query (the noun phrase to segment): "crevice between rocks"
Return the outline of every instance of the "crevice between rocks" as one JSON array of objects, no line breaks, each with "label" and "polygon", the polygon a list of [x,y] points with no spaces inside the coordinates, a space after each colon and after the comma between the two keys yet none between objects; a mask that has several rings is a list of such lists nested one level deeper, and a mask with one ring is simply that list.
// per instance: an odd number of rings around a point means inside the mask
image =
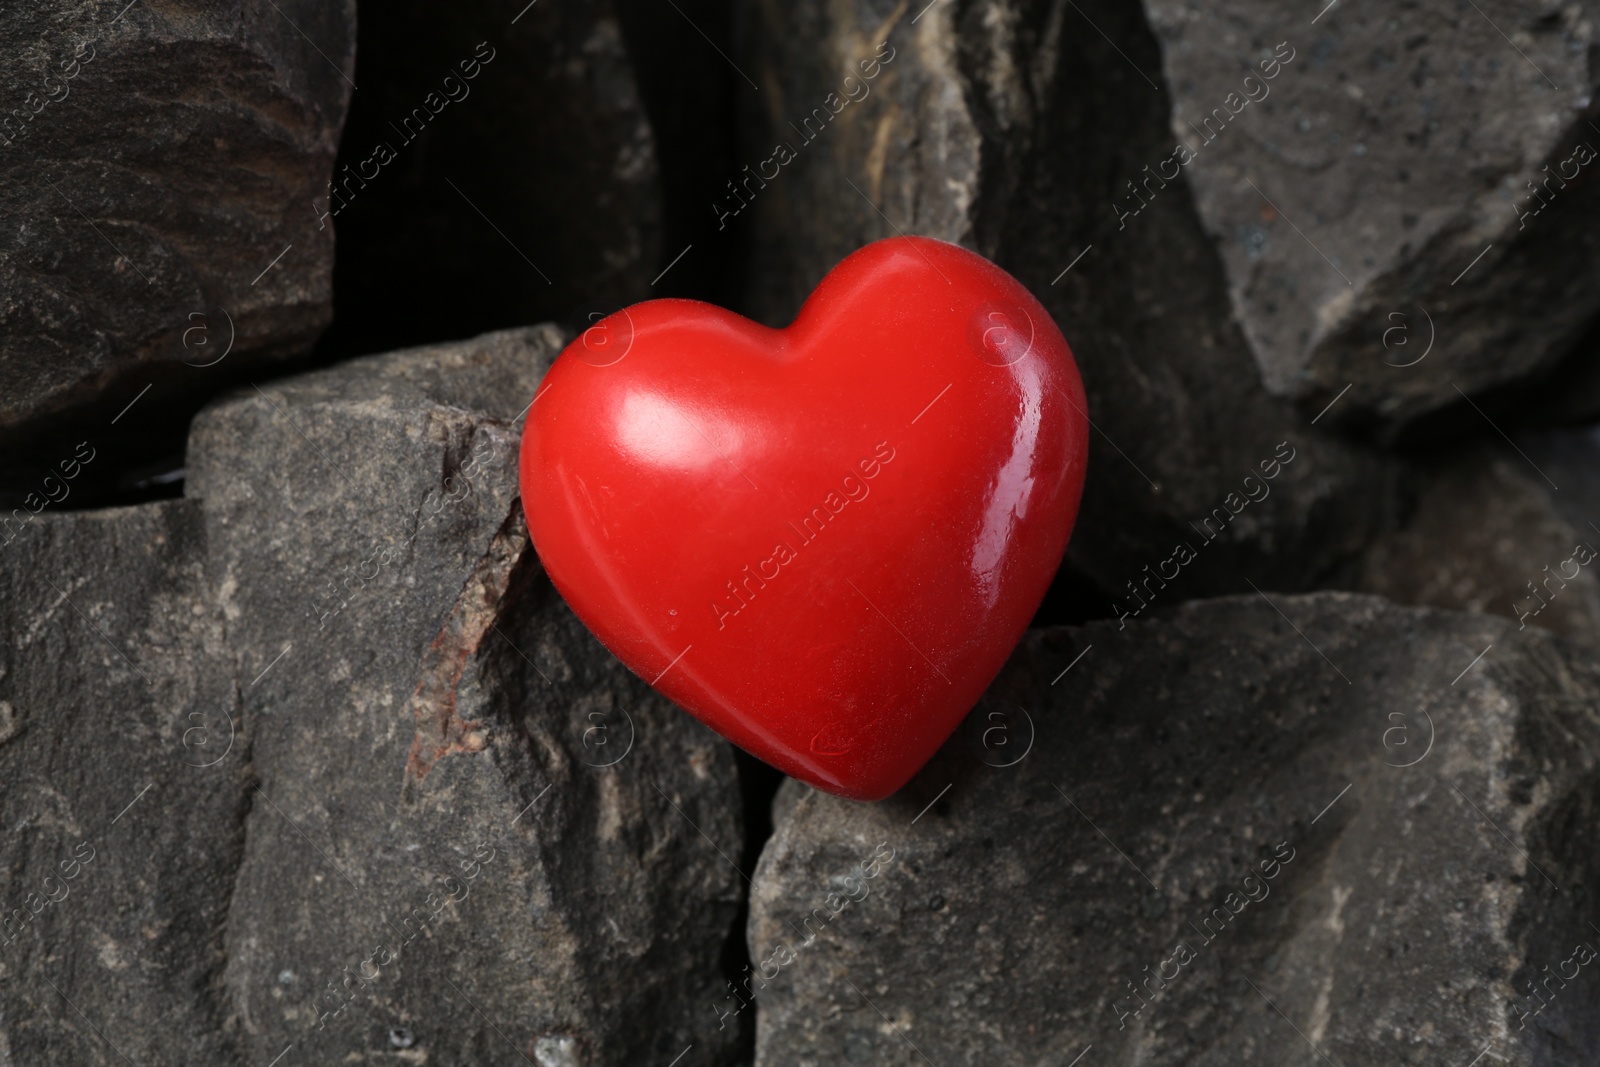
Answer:
[{"label": "crevice between rocks", "polygon": [[483,723],[463,721],[457,703],[457,693],[468,666],[512,599],[513,587],[526,582],[529,570],[538,568],[537,558],[531,548],[520,498],[514,498],[510,511],[466,581],[419,666],[419,681],[406,707],[416,721],[416,733],[407,758],[403,796],[408,801],[414,798],[415,787],[442,758],[453,753],[482,751],[487,744]]},{"label": "crevice between rocks", "polygon": [[[782,773],[735,747],[743,806],[745,838],[740,859],[740,870],[752,880],[761,854],[774,832],[773,801],[785,778]],[[741,899],[721,955],[722,973],[727,982],[736,984],[749,968],[755,968],[755,954],[748,940],[747,932],[752,885],[747,883],[742,887]],[[755,1029],[760,1005],[752,998],[748,1010],[739,1013],[740,1039],[740,1065],[753,1064],[755,1052]],[[709,1005],[707,1010],[715,1010],[715,1005]]]}]

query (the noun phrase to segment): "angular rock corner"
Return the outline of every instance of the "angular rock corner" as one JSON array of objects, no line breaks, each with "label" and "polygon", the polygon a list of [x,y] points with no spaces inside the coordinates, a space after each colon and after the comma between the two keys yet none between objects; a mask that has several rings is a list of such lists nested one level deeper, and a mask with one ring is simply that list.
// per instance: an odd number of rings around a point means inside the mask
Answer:
[{"label": "angular rock corner", "polygon": [[0,408],[0,440],[15,449],[49,428],[52,417],[112,416],[148,380],[185,397],[216,387],[204,374],[233,336],[226,366],[210,371],[213,377],[301,354],[332,320],[333,242],[318,228],[313,199],[325,195],[351,95],[355,47],[355,0],[321,3],[287,0],[280,6],[235,3],[159,12],[107,2],[75,5],[70,16],[10,19],[0,30],[0,52],[11,60],[0,82],[19,107],[0,118],[0,199],[8,219],[0,268],[7,294],[0,364],[7,372]]},{"label": "angular rock corner", "polygon": [[[724,1063],[742,1038],[704,1009],[723,980],[719,961],[741,898],[740,878],[718,852],[740,846],[743,816],[732,749],[655,695],[600,647],[550,588],[529,545],[516,489],[517,415],[567,336],[548,326],[355,361],[234,395],[205,410],[192,429],[187,499],[99,513],[48,515],[0,560],[7,603],[7,699],[0,714],[0,789],[24,844],[15,861],[40,897],[68,890],[0,953],[0,1051],[20,1062],[114,1062],[86,1018],[146,1062],[267,1063],[292,1043],[299,1057],[426,1055],[430,1062],[627,1062],[692,1045]],[[63,881],[80,842],[89,850]]]},{"label": "angular rock corner", "polygon": [[1199,217],[1226,265],[1229,298],[1270,392],[1303,400],[1313,413],[1349,387],[1333,418],[1393,440],[1421,418],[1479,393],[1549,373],[1571,349],[1593,317],[1592,293],[1600,276],[1595,236],[1600,194],[1584,177],[1600,159],[1593,62],[1600,8],[1576,4],[1539,13],[1505,4],[1495,14],[1431,0],[1397,10],[1338,4],[1312,25],[1263,0],[1195,4],[1145,0],[1174,92],[1170,134],[1189,149],[1162,153],[1172,161],[1147,188],[1143,171],[1118,198],[1119,209],[1136,213],[1182,164]]},{"label": "angular rock corner", "polygon": [[1594,912],[1600,803],[1600,674],[1591,649],[1533,630],[1474,659],[1501,631],[1499,619],[1390,605],[1374,597],[1328,593],[1278,599],[1228,598],[1186,605],[1121,629],[1109,622],[1031,632],[967,723],[902,794],[880,805],[857,805],[790,785],[754,881],[749,936],[754,971],[741,980],[759,1007],[758,1064],[772,1065],[882,1060],[1011,1064],[1070,1063],[1092,1045],[1094,1062],[1151,1064],[1471,1062],[1486,1047],[1504,1064],[1590,1063],[1600,1051]]}]

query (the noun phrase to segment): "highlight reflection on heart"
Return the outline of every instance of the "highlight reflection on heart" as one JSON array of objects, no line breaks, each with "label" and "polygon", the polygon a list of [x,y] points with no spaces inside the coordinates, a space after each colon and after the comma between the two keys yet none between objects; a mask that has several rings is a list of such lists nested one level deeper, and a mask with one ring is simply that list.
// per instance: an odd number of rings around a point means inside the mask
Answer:
[{"label": "highlight reflection on heart", "polygon": [[975,253],[928,238],[895,238],[861,248],[826,276],[789,328],[772,330],[711,305],[681,300],[647,301],[603,319],[582,332],[555,363],[530,408],[522,446],[521,487],[533,540],[549,576],[581,620],[631,669],[717,732],[758,757],[818,788],[861,800],[893,793],[922,766],[980,697],[1031,619],[1064,553],[1083,485],[1088,439],[1086,400],[1068,345],[1044,308],[1013,278]]}]

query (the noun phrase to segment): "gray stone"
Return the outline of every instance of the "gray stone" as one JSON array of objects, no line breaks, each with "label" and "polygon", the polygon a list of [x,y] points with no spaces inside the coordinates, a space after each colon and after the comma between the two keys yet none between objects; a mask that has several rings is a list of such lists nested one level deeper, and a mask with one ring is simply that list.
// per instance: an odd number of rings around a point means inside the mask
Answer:
[{"label": "gray stone", "polygon": [[587,1064],[667,1062],[693,1044],[697,1063],[727,1064],[749,1045],[750,1018],[727,1023],[712,1012],[743,893],[741,800],[733,749],[649,689],[600,647],[553,591],[528,540],[517,490],[518,418],[567,335],[547,325],[364,360],[242,392],[207,409],[193,426],[187,499],[123,509],[33,516],[0,545],[0,668],[0,1064],[270,1063],[292,1045],[296,1061]]},{"label": "gray stone", "polygon": [[235,1063],[238,1046],[223,1028],[230,1009],[223,983],[225,926],[243,842],[248,745],[242,735],[237,690],[224,647],[224,621],[208,594],[204,516],[192,501],[175,501],[93,514],[40,514],[23,536],[0,548],[0,868],[0,1064]]},{"label": "gray stone", "polygon": [[[53,427],[53,417],[115,414],[148,383],[180,395],[214,388],[218,375],[305,352],[331,318],[332,243],[316,240],[317,222],[308,205],[328,181],[352,87],[355,39],[355,1],[131,5],[113,0],[76,0],[8,18],[1,29],[0,212],[8,221],[0,247],[0,440],[9,446]],[[207,374],[232,335],[228,362]]]},{"label": "gray stone", "polygon": [[[1185,167],[1195,206],[1227,269],[1227,289],[1269,391],[1302,400],[1313,413],[1350,386],[1330,417],[1392,438],[1420,417],[1479,392],[1541,375],[1563,358],[1597,310],[1599,192],[1584,176],[1600,163],[1600,134],[1592,123],[1598,7],[1591,3],[1544,7],[1509,0],[1471,5],[1431,0],[1398,9],[1340,2],[1312,20],[1265,0],[1210,3],[1146,0],[1173,96],[1170,136],[1163,150],[1131,160],[1129,178],[1137,185],[1182,143],[1194,155]],[[1117,188],[1120,210],[1141,210],[1133,192]]]},{"label": "gray stone", "polygon": [[1518,628],[1536,626],[1592,642],[1600,642],[1600,578],[1596,577],[1600,540],[1600,452],[1592,432],[1557,430],[1522,438],[1523,456],[1498,441],[1450,451],[1420,464],[1415,476],[1417,499],[1403,526],[1371,546],[1362,559],[1355,587],[1400,603],[1488,613],[1520,621]]},{"label": "gray stone", "polygon": [[749,927],[758,1009],[758,1063],[1070,1064],[1092,1046],[1085,1063],[1161,1065],[1470,1063],[1486,1049],[1502,1064],[1590,1064],[1600,1048],[1600,933],[1594,922],[1596,789],[1600,784],[1600,671],[1591,652],[1532,628],[1474,659],[1503,628],[1499,619],[1393,606],[1374,597],[1326,593],[1198,601],[1135,623],[1031,631],[967,724],[902,794],[877,805],[853,804],[802,788],[757,866]]},{"label": "gray stone", "polygon": [[[763,91],[748,143],[794,142],[798,153],[726,225],[749,227],[755,243],[752,277],[755,313],[770,324],[784,323],[829,268],[864,242],[905,232],[956,241],[996,260],[1042,299],[1074,348],[1095,426],[1083,506],[1068,552],[1069,565],[1130,608],[1128,585],[1172,557],[1179,541],[1200,542],[1195,525],[1219,508],[1286,441],[1299,458],[1204,551],[1166,598],[1248,590],[1247,580],[1288,590],[1312,587],[1389,525],[1395,510],[1395,462],[1330,434],[1262,387],[1247,342],[1232,316],[1220,262],[1182,189],[1162,196],[1120,233],[1109,205],[1113,191],[1170,145],[1168,101],[1147,76],[1159,77],[1159,48],[1138,8],[1102,2],[1068,5],[1018,1],[983,6],[855,4],[823,6],[762,4],[749,57]],[[861,100],[847,104],[807,141],[795,128],[833,93],[851,92],[842,79],[887,40],[894,51]]]},{"label": "gray stone", "polygon": [[363,360],[247,392],[204,411],[191,433],[189,493],[204,504],[218,590],[252,741],[247,846],[230,909],[225,977],[246,1062],[268,1062],[291,1043],[305,1062],[387,1057],[400,1033],[410,1055],[441,1063],[619,1063],[671,1058],[692,1043],[701,1062],[724,1063],[741,1035],[707,1010],[722,980],[719,959],[741,897],[742,879],[725,857],[743,838],[733,750],[654,693],[601,648],[552,591],[528,542],[515,480],[520,416],[565,336],[543,326]]}]

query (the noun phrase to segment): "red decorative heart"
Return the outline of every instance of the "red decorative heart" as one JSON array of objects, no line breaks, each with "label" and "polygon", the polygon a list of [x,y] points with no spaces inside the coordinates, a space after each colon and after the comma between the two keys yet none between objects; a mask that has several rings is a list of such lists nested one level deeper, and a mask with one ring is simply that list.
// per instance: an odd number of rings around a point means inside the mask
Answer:
[{"label": "red decorative heart", "polygon": [[848,257],[823,280],[788,329],[773,330],[699,301],[663,299],[639,304],[601,320],[565,349],[533,400],[523,437],[520,483],[534,545],[553,583],[579,617],[623,663],[719,734],[781,770],[827,792],[869,801],[894,793],[927,761],[983,693],[1026,628],[1062,558],[1082,491],[1088,440],[1085,396],[1069,347],[1046,311],[1016,279],[972,252],[930,238],[897,238],[874,243]]}]

